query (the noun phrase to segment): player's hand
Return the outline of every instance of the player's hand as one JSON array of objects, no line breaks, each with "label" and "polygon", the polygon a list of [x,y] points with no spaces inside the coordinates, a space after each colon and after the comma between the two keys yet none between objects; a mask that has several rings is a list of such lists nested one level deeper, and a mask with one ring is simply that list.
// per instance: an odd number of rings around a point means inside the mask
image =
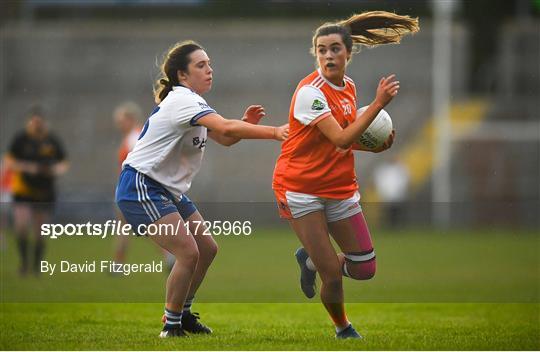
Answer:
[{"label": "player's hand", "polygon": [[257,125],[260,121],[265,115],[264,107],[260,105],[250,105],[246,110],[243,117],[242,116],[242,121]]},{"label": "player's hand", "polygon": [[58,162],[52,166],[52,173],[54,176],[58,176],[62,175],[67,172],[67,171],[69,168],[69,163],[66,161],[62,161]]},{"label": "player's hand", "polygon": [[395,138],[395,130],[393,129],[391,133],[387,139],[383,144],[383,145],[378,148],[372,150],[372,152],[377,153],[379,153],[386,150],[390,148],[394,142]]},{"label": "player's hand", "polygon": [[274,127],[274,139],[278,140],[279,141],[283,141],[288,138],[289,132],[289,124],[286,124],[278,127]]},{"label": "player's hand", "polygon": [[400,86],[400,82],[395,79],[395,74],[389,75],[391,76],[381,78],[377,89],[375,101],[381,106],[381,108],[386,106],[398,93]]}]

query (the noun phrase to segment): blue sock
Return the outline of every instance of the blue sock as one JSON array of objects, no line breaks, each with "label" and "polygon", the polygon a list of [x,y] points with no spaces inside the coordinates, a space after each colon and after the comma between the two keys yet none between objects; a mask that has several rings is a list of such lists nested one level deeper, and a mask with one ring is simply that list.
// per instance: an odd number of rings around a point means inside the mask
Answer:
[{"label": "blue sock", "polygon": [[165,323],[164,329],[168,330],[177,328],[181,328],[181,324],[182,312],[174,312],[169,310],[165,308],[165,312],[164,310],[166,320]]}]

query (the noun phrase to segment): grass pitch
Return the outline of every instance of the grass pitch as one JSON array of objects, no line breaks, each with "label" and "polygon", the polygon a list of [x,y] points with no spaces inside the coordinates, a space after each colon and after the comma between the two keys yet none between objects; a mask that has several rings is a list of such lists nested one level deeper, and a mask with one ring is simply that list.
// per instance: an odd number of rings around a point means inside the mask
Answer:
[{"label": "grass pitch", "polygon": [[260,303],[242,304],[197,304],[193,308],[200,311],[206,323],[213,327],[215,333],[210,336],[196,336],[186,339],[159,339],[161,304],[73,304],[6,304],[2,305],[1,340],[0,345],[2,349],[53,350],[99,350],[104,349],[127,350],[349,350],[540,350],[539,304],[348,304],[348,314],[364,337],[362,341],[338,341],[333,336],[332,327],[321,305],[305,303],[299,304]]},{"label": "grass pitch", "polygon": [[[157,338],[163,306],[165,273],[139,274],[120,278],[98,273],[74,274],[22,278],[18,276],[14,241],[9,237],[8,248],[1,253],[0,348],[5,349],[53,350],[58,349],[169,350],[395,350],[540,350],[540,283],[539,238],[537,233],[494,233],[460,232],[438,234],[427,231],[410,231],[397,234],[377,233],[374,239],[378,261],[378,273],[374,279],[366,282],[345,280],[346,301],[348,316],[365,339],[361,341],[335,341],[331,323],[317,297],[312,301],[305,300],[299,289],[296,263],[292,254],[299,244],[289,229],[256,231],[250,238],[219,238],[220,252],[199,293],[194,308],[215,332],[213,336],[195,336],[188,339],[162,340]],[[87,238],[49,241],[47,261],[109,259],[112,252],[112,241]],[[149,240],[141,238],[132,240],[128,261],[133,262],[159,260],[160,256]]]}]

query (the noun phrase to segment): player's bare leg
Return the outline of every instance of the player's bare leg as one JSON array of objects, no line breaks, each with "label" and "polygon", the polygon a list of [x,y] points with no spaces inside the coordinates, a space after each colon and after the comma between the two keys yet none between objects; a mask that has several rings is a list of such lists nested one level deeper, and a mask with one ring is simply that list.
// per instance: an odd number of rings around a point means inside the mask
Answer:
[{"label": "player's bare leg", "polygon": [[[129,236],[116,236],[115,248],[114,255],[114,261],[117,263],[125,263],[126,259],[126,254],[129,243]],[[124,217],[120,210],[117,207],[115,211],[117,220],[123,224],[126,224],[127,222]]]},{"label": "player's bare leg", "polygon": [[129,237],[127,236],[117,236],[116,240],[115,247],[114,261],[117,263],[125,263],[126,261],[126,254],[129,242]]},{"label": "player's bare leg", "polygon": [[306,215],[300,218],[290,220],[291,225],[307,252],[318,272],[322,282],[321,289],[321,300],[332,319],[338,330],[348,327],[350,324],[346,316],[344,308],[344,299],[342,281],[341,265],[338,257],[332,246],[328,233],[328,229],[325,214],[321,211],[317,211]]},{"label": "player's bare leg", "polygon": [[197,268],[194,274],[189,293],[190,297],[194,295],[200,286],[205,276],[208,269],[216,256],[218,250],[218,246],[216,242],[210,234],[204,234],[207,228],[203,225],[204,220],[199,212],[197,211],[186,220],[189,225],[189,229],[193,236],[197,244],[199,251],[199,260],[197,264]]},{"label": "player's bare leg", "polygon": [[[370,279],[374,276],[376,267],[375,256],[367,224],[361,212],[350,217],[334,222],[328,223],[330,233],[340,248],[344,252],[337,255],[339,259],[343,275],[356,280],[366,280]],[[352,327],[338,332],[337,337],[344,338],[359,338],[360,336]]]},{"label": "player's bare leg", "polygon": [[175,256],[176,260],[167,280],[166,289],[166,297],[165,312],[166,318],[165,325],[160,337],[181,336],[185,335],[181,327],[182,310],[196,269],[199,256],[199,252],[194,238],[186,229],[183,221],[178,213],[172,213],[163,217],[154,223],[158,226],[172,224],[172,227],[178,232],[174,233],[167,233],[150,237],[154,242]]},{"label": "player's bare leg", "polygon": [[14,228],[17,239],[17,244],[21,263],[19,269],[19,274],[24,275],[27,273],[29,265],[28,262],[28,243],[29,239],[30,225],[32,222],[32,214],[31,209],[29,204],[19,203],[13,203],[14,217]]},{"label": "player's bare leg", "polygon": [[34,253],[33,260],[33,264],[32,268],[34,275],[40,275],[40,264],[44,257],[45,253],[45,240],[43,236],[41,236],[41,228],[43,224],[50,222],[51,218],[51,214],[49,209],[46,209],[47,205],[43,204],[38,209],[33,209],[32,215],[33,234],[35,241]]},{"label": "player's bare leg", "polygon": [[204,220],[199,212],[195,211],[186,221],[189,225],[189,229],[196,241],[199,252],[199,259],[196,270],[193,276],[188,296],[184,305],[182,319],[182,325],[185,330],[192,333],[200,333],[207,334],[212,333],[212,329],[200,322],[198,313],[192,313],[191,308],[195,295],[218,251],[218,245],[210,234],[206,234],[206,228],[204,225]]}]

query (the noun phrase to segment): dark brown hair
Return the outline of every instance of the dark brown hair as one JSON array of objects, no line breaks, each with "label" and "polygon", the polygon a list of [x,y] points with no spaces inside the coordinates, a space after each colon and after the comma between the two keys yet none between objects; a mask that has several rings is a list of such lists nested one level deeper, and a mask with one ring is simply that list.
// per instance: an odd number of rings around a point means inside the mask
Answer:
[{"label": "dark brown hair", "polygon": [[191,40],[190,40],[177,43],[170,48],[164,56],[163,61],[160,67],[161,77],[156,82],[154,88],[154,93],[156,104],[162,102],[171,90],[172,92],[172,87],[179,85],[178,74],[179,71],[186,71],[190,62],[190,54],[197,50],[204,50],[202,46]]},{"label": "dark brown hair", "polygon": [[353,54],[355,45],[362,45],[370,47],[385,44],[398,44],[404,35],[415,33],[419,31],[418,19],[407,16],[401,16],[393,13],[382,11],[372,11],[359,14],[355,14],[348,19],[332,23],[326,23],[317,28],[313,37],[311,53],[316,55],[316,42],[318,37],[333,34],[340,34],[348,52]]}]

